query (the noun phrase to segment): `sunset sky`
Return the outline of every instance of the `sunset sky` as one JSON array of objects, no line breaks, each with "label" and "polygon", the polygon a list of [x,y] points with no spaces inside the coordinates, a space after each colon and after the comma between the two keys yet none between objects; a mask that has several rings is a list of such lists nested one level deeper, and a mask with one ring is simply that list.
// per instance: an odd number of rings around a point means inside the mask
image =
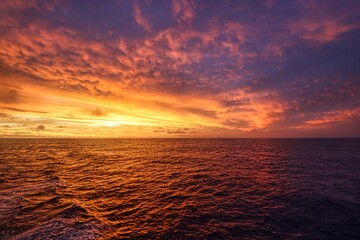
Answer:
[{"label": "sunset sky", "polygon": [[0,137],[360,137],[360,0],[288,1],[183,1],[179,0],[149,1],[87,1],[73,0],[65,1],[1,0],[0,5]]}]

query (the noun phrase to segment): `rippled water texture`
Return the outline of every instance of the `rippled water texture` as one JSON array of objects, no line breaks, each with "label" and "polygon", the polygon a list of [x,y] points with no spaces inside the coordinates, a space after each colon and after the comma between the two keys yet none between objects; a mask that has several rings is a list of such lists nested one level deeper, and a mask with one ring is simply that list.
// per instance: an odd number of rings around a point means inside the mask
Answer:
[{"label": "rippled water texture", "polygon": [[360,139],[136,139],[60,140],[2,139],[0,143],[0,239],[7,239],[235,239],[360,239]]}]

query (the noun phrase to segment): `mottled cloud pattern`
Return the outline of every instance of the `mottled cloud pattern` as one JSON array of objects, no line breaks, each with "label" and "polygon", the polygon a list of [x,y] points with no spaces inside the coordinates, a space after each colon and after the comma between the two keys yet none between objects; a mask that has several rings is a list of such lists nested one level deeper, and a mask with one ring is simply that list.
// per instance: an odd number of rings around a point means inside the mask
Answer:
[{"label": "mottled cloud pattern", "polygon": [[0,3],[0,136],[44,136],[175,137],[349,137],[360,136],[360,35],[360,2],[355,0],[335,1],[195,1],[189,0],[157,1],[70,1],[6,0]]}]

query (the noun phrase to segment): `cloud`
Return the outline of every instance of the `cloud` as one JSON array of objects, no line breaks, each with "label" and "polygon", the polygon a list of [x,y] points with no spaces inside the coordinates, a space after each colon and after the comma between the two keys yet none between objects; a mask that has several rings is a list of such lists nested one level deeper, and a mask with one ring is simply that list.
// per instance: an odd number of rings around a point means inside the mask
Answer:
[{"label": "cloud", "polygon": [[98,108],[96,108],[92,110],[89,110],[90,114],[93,116],[99,117],[100,116],[106,116],[107,114],[107,113],[103,111]]},{"label": "cloud", "polygon": [[168,134],[181,135],[187,134],[187,132],[180,130],[168,130],[166,133]]},{"label": "cloud", "polygon": [[142,13],[141,5],[139,3],[135,3],[134,6],[134,17],[136,22],[145,30],[149,32],[153,31],[152,30],[152,28],[148,20],[147,21]]},{"label": "cloud", "polygon": [[20,97],[17,91],[13,90],[6,91],[2,90],[0,90],[0,102],[3,103],[10,103],[10,104],[19,102],[20,98]]},{"label": "cloud", "polygon": [[9,107],[1,107],[4,109],[12,111],[20,112],[24,112],[37,113],[46,114],[49,112],[41,111],[29,110],[17,108]]},{"label": "cloud", "polygon": [[312,126],[317,125],[321,125],[325,126],[327,124],[335,124],[347,121],[351,119],[358,118],[360,117],[360,108],[355,108],[357,109],[351,109],[335,111],[327,112],[323,113],[322,116],[316,119],[309,120],[305,121],[305,125],[310,125]]},{"label": "cloud", "polygon": [[[148,132],[190,133],[185,128],[194,128],[193,132],[228,134],[237,133],[266,132],[282,126],[288,129],[301,125],[330,125],[326,123],[339,121],[340,117],[331,117],[330,113],[352,108],[359,104],[359,66],[357,59],[360,26],[356,16],[359,3],[350,0],[343,4],[333,1],[288,1],[248,2],[238,1],[206,2],[177,0],[160,2],[154,1],[122,1],[88,4],[69,1],[21,1],[1,2],[0,76],[1,80],[0,101],[4,114],[12,113],[17,118],[12,122],[18,124],[28,118],[34,124],[46,124],[47,131],[60,130],[56,126],[68,126],[63,132],[74,131],[72,123],[79,127],[97,127],[125,125],[149,127]],[[156,129],[159,125],[165,129]]]},{"label": "cloud", "polygon": [[[318,43],[325,43],[336,40],[340,35],[349,31],[360,27],[360,22],[352,21],[351,19],[356,16],[358,12],[355,7],[354,9],[349,8],[345,10],[345,12],[343,8],[334,7],[331,1],[325,2],[309,1],[305,1],[301,3],[303,8],[303,13],[298,21],[290,23],[291,32],[294,34],[299,35],[301,38]],[[348,1],[349,4],[353,1]]]},{"label": "cloud", "polygon": [[45,130],[45,126],[43,125],[39,125],[35,128],[38,130]]},{"label": "cloud", "polygon": [[195,17],[195,13],[196,3],[195,5],[194,1],[188,0],[190,1],[178,0],[173,0],[172,3],[172,13],[175,18],[176,18],[178,22],[183,23],[189,23]]}]

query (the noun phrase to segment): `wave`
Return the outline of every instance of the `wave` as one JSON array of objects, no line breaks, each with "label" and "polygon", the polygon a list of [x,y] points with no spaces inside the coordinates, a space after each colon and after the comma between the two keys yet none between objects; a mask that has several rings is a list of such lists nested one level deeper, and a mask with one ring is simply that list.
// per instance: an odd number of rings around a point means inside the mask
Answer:
[{"label": "wave", "polygon": [[360,140],[343,141],[335,139],[331,140],[255,140],[228,139],[224,140],[209,139],[165,140],[148,139],[102,140],[49,140],[44,139],[33,142],[13,139],[9,144],[4,140],[0,142],[3,146],[0,152],[0,239],[192,239],[356,239],[360,238],[359,226],[360,200],[358,184],[360,180]]}]

